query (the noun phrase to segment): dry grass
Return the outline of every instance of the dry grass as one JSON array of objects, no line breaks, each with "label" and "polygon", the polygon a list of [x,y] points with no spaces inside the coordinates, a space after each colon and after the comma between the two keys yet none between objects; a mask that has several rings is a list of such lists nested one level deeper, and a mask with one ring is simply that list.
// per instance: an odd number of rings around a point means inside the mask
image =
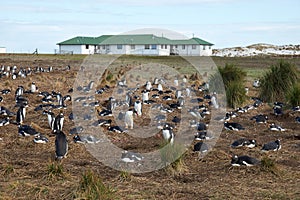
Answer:
[{"label": "dry grass", "polygon": [[[32,111],[40,102],[40,98],[35,95],[26,94],[30,105],[24,124],[33,124],[50,139],[49,143],[38,145],[32,142],[32,137],[19,137],[17,133],[17,127],[12,124],[0,128],[0,137],[4,140],[0,141],[0,199],[92,199],[98,195],[103,195],[103,198],[112,199],[239,199],[297,199],[300,195],[299,183],[300,175],[299,169],[300,163],[299,151],[300,141],[293,136],[300,132],[299,124],[293,122],[298,113],[288,113],[281,117],[272,116],[272,108],[266,104],[260,108],[241,115],[240,117],[234,120],[246,127],[246,131],[236,132],[223,131],[213,150],[199,161],[198,156],[189,148],[186,153],[168,168],[142,174],[131,174],[127,172],[120,172],[105,166],[91,155],[82,145],[74,143],[71,135],[67,135],[69,143],[69,155],[59,163],[54,160],[54,143],[55,137],[49,128],[46,116]],[[71,71],[55,70],[51,73],[34,74],[26,79],[9,80],[5,79],[0,81],[0,88],[12,88],[12,93],[4,96],[4,101],[0,105],[5,106],[15,112],[14,105],[8,102],[14,102],[14,93],[16,85],[27,85],[32,81],[36,81],[40,91],[60,91],[65,95],[72,86],[78,69],[82,61],[79,57],[33,56],[4,56],[0,57],[1,64],[28,65],[54,66],[54,69],[64,69],[65,65],[71,64]],[[147,152],[158,148],[162,138],[153,137],[143,141],[126,135],[111,134],[110,138],[121,148],[140,150]],[[244,68],[253,68],[261,70],[270,65],[273,59],[243,58],[214,58],[217,63],[241,63],[237,66]],[[258,158],[266,163],[261,166],[250,168],[230,168],[230,157],[232,153],[240,155],[245,154]],[[257,114],[268,114],[271,122],[279,123],[290,130],[285,132],[272,132],[267,130],[267,126],[254,123],[248,119]],[[229,149],[231,142],[241,137],[256,138],[259,147],[252,149]],[[282,149],[278,152],[272,152],[266,157],[259,152],[263,144],[280,137],[282,144]],[[66,117],[64,127],[65,132],[74,127],[74,123]],[[139,64],[145,57],[133,57],[132,65]],[[128,60],[123,58],[115,64],[127,66]],[[65,117],[71,113],[71,105],[64,111]],[[254,95],[258,93],[250,87],[250,94]],[[174,67],[178,67],[179,61],[175,59]],[[166,59],[165,64],[171,63],[171,59]],[[299,64],[299,58],[291,61]],[[154,61],[163,58],[150,58]],[[119,70],[110,72],[118,74]],[[148,118],[146,117],[136,123]]]}]

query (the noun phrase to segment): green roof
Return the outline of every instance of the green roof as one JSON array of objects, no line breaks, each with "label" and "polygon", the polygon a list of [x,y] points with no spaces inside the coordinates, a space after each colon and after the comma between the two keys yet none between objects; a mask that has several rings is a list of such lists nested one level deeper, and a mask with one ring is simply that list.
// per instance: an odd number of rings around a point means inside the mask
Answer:
[{"label": "green roof", "polygon": [[110,37],[112,36],[110,35],[101,35],[103,36],[95,37],[88,37],[78,36],[62,42],[56,44],[61,45],[87,45],[85,44],[93,45],[97,45],[105,40]]},{"label": "green roof", "polygon": [[140,35],[116,35],[108,38],[99,44],[105,45],[112,44],[118,44],[122,45],[129,44],[135,45],[156,44],[169,44],[173,43],[168,39],[164,37],[158,37],[152,34],[142,34]]},{"label": "green roof", "polygon": [[208,45],[212,46],[213,44],[203,40],[199,38],[190,38],[192,39],[182,40],[173,40],[171,41],[175,44],[182,45],[199,45],[197,44],[204,45]]},{"label": "green roof", "polygon": [[62,42],[56,44],[61,45],[87,45],[85,44],[94,45],[114,45],[112,44],[118,45],[116,44],[123,45],[130,44],[135,45],[156,44],[160,45],[161,44],[178,45],[182,44],[183,45],[192,45],[194,44],[199,45],[197,44],[204,45],[213,45],[213,44],[198,38],[194,38],[183,40],[171,40],[167,38],[163,37],[159,37],[152,34],[139,34],[135,35],[104,35],[97,37],[86,37],[78,36]]}]

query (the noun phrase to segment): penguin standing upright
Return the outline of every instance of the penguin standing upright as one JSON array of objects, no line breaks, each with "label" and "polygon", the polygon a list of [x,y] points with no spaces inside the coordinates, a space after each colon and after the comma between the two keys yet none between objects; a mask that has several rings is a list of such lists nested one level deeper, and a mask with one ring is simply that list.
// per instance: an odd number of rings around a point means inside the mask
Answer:
[{"label": "penguin standing upright", "polygon": [[54,126],[53,131],[55,132],[62,131],[64,119],[64,117],[63,113],[60,113],[59,115],[55,117],[54,124]]},{"label": "penguin standing upright", "polygon": [[128,109],[130,110],[126,111],[124,119],[125,121],[125,128],[126,128],[130,127],[128,128],[133,129],[133,111],[132,109]]},{"label": "penguin standing upright", "polygon": [[18,86],[18,88],[17,88],[15,93],[15,97],[22,96],[24,92],[24,90],[23,86]]},{"label": "penguin standing upright", "polygon": [[172,145],[173,145],[174,141],[174,135],[171,127],[170,126],[166,126],[166,124],[163,128],[162,133],[164,139]]},{"label": "penguin standing upright", "polygon": [[142,101],[145,102],[149,100],[149,92],[147,91],[143,91],[142,94]]},{"label": "penguin standing upright", "polygon": [[30,89],[31,94],[32,93],[36,93],[38,89],[36,86],[35,82],[32,82]]},{"label": "penguin standing upright", "polygon": [[65,157],[66,157],[66,156],[68,152],[68,143],[66,135],[61,131],[57,131],[56,133],[55,146],[55,153],[56,159],[60,160]]},{"label": "penguin standing upright", "polygon": [[21,105],[18,110],[17,113],[16,120],[18,124],[22,124],[24,122],[26,114],[26,110],[25,106]]},{"label": "penguin standing upright", "polygon": [[139,100],[135,102],[134,105],[134,110],[137,114],[139,116],[143,115],[142,114],[142,105],[140,101]]},{"label": "penguin standing upright", "polygon": [[49,110],[50,111],[44,111],[43,114],[47,114],[47,118],[49,126],[53,132],[54,128],[55,116],[53,112]]}]

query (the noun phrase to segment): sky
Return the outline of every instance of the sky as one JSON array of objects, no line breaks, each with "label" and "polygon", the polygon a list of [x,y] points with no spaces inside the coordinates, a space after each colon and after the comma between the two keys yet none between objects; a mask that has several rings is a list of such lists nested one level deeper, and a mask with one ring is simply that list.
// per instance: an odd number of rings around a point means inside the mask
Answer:
[{"label": "sky", "polygon": [[83,1],[75,0],[64,0],[56,1],[50,0],[32,0],[28,1],[20,0],[0,0],[0,47],[6,47],[8,53],[32,53],[37,47],[40,53],[54,53],[54,49],[58,49],[57,43],[78,36],[91,36],[96,37],[105,34],[123,34],[127,32],[137,32],[141,29],[160,29],[172,31],[187,38],[198,37],[214,44],[213,49],[240,46],[245,46],[258,43],[264,43],[277,45],[292,44],[300,44],[300,0],[294,0],[181,0],[87,0]]}]

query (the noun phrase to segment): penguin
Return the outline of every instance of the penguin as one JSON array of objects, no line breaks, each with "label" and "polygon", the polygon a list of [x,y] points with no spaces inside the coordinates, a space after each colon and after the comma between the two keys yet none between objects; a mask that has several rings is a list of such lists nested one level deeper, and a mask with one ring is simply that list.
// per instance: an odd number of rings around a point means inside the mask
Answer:
[{"label": "penguin", "polygon": [[227,130],[231,130],[236,131],[245,130],[245,128],[240,124],[236,123],[224,122],[224,128]]},{"label": "penguin", "polygon": [[143,103],[147,102],[149,99],[149,92],[147,91],[143,91],[142,94],[142,99]]},{"label": "penguin", "polygon": [[44,144],[49,142],[49,139],[45,136],[40,134],[40,135],[35,136],[35,138],[33,140],[34,143],[40,144]]},{"label": "penguin", "polygon": [[182,91],[181,90],[176,90],[175,93],[176,100],[177,99],[179,98],[182,97]]},{"label": "penguin", "polygon": [[76,134],[77,135],[81,133],[84,129],[82,126],[78,126],[76,127],[75,127],[71,129],[70,129],[69,133],[71,134],[69,135],[73,135]]},{"label": "penguin", "polygon": [[260,164],[260,161],[255,158],[247,156],[239,156],[235,155],[232,157],[231,164],[233,166],[239,166],[244,165],[248,167],[248,166],[252,166]]},{"label": "penguin", "polygon": [[173,145],[174,141],[174,135],[171,127],[166,124],[167,125],[164,125],[162,132],[163,138],[172,145]]},{"label": "penguin", "polygon": [[233,148],[237,148],[247,146],[245,147],[252,148],[253,148],[258,145],[256,145],[256,140],[252,140],[254,139],[250,140],[245,138],[241,138],[237,140],[232,143],[231,146]]},{"label": "penguin", "polygon": [[178,79],[175,79],[174,81],[174,85],[176,88],[179,84]]},{"label": "penguin", "polygon": [[17,112],[17,114],[16,118],[17,124],[23,124],[23,123],[25,119],[26,114],[26,110],[25,106],[20,106]]},{"label": "penguin", "polygon": [[211,103],[215,109],[218,109],[219,107],[217,100],[217,97],[215,92],[211,97]]},{"label": "penguin", "polygon": [[163,90],[162,84],[158,84],[157,88],[159,92],[160,91],[164,91]]},{"label": "penguin", "polygon": [[141,154],[128,151],[124,150],[121,155],[121,159],[123,162],[130,163],[138,161],[140,161],[144,158]]},{"label": "penguin", "polygon": [[33,82],[31,83],[30,92],[32,93],[36,93],[38,91],[38,87],[37,89],[35,82]]},{"label": "penguin", "polygon": [[18,86],[18,88],[17,88],[15,93],[15,97],[22,96],[24,92],[24,87],[22,86]]},{"label": "penguin", "polygon": [[270,123],[269,130],[274,131],[282,131],[280,132],[285,131],[287,130],[283,128],[279,125],[272,123],[271,125]]},{"label": "penguin", "polygon": [[277,140],[269,142],[263,145],[262,149],[260,150],[263,152],[273,151],[277,151],[281,149],[281,146],[280,141],[278,138]]},{"label": "penguin", "polygon": [[142,115],[142,105],[140,101],[138,99],[134,104],[134,110],[137,115],[140,116]]},{"label": "penguin", "polygon": [[198,142],[194,145],[193,151],[195,152],[204,153],[208,151],[208,149],[209,149],[207,144],[202,141]]},{"label": "penguin", "polygon": [[130,129],[133,129],[133,111],[132,109],[128,109],[130,110],[126,111],[124,119],[125,121],[125,127],[127,130],[128,126]]},{"label": "penguin", "polygon": [[50,129],[53,131],[54,129],[55,116],[54,113],[49,110],[50,111],[45,111],[47,110],[43,111],[43,114],[47,114],[47,118]]},{"label": "penguin", "polygon": [[41,134],[32,127],[28,125],[18,125],[18,131],[19,135],[24,136],[36,136]]},{"label": "penguin", "polygon": [[60,160],[65,157],[66,157],[66,156],[68,152],[68,143],[66,135],[61,131],[57,131],[56,133],[55,144],[55,154],[56,160]]},{"label": "penguin", "polygon": [[150,81],[147,81],[146,84],[146,88],[145,86],[146,90],[150,91],[152,87],[152,85]]},{"label": "penguin", "polygon": [[54,132],[61,131],[62,131],[64,119],[64,114],[61,112],[60,114],[56,116],[54,122],[54,126],[53,130]]},{"label": "penguin", "polygon": [[100,141],[100,139],[98,139],[91,135],[76,135],[73,137],[73,141],[76,143],[83,143],[81,144],[86,143],[93,144],[101,142]]},{"label": "penguin", "polygon": [[0,119],[0,128],[1,126],[5,126],[9,124],[10,124],[10,120],[9,117],[7,117],[3,119]]}]

